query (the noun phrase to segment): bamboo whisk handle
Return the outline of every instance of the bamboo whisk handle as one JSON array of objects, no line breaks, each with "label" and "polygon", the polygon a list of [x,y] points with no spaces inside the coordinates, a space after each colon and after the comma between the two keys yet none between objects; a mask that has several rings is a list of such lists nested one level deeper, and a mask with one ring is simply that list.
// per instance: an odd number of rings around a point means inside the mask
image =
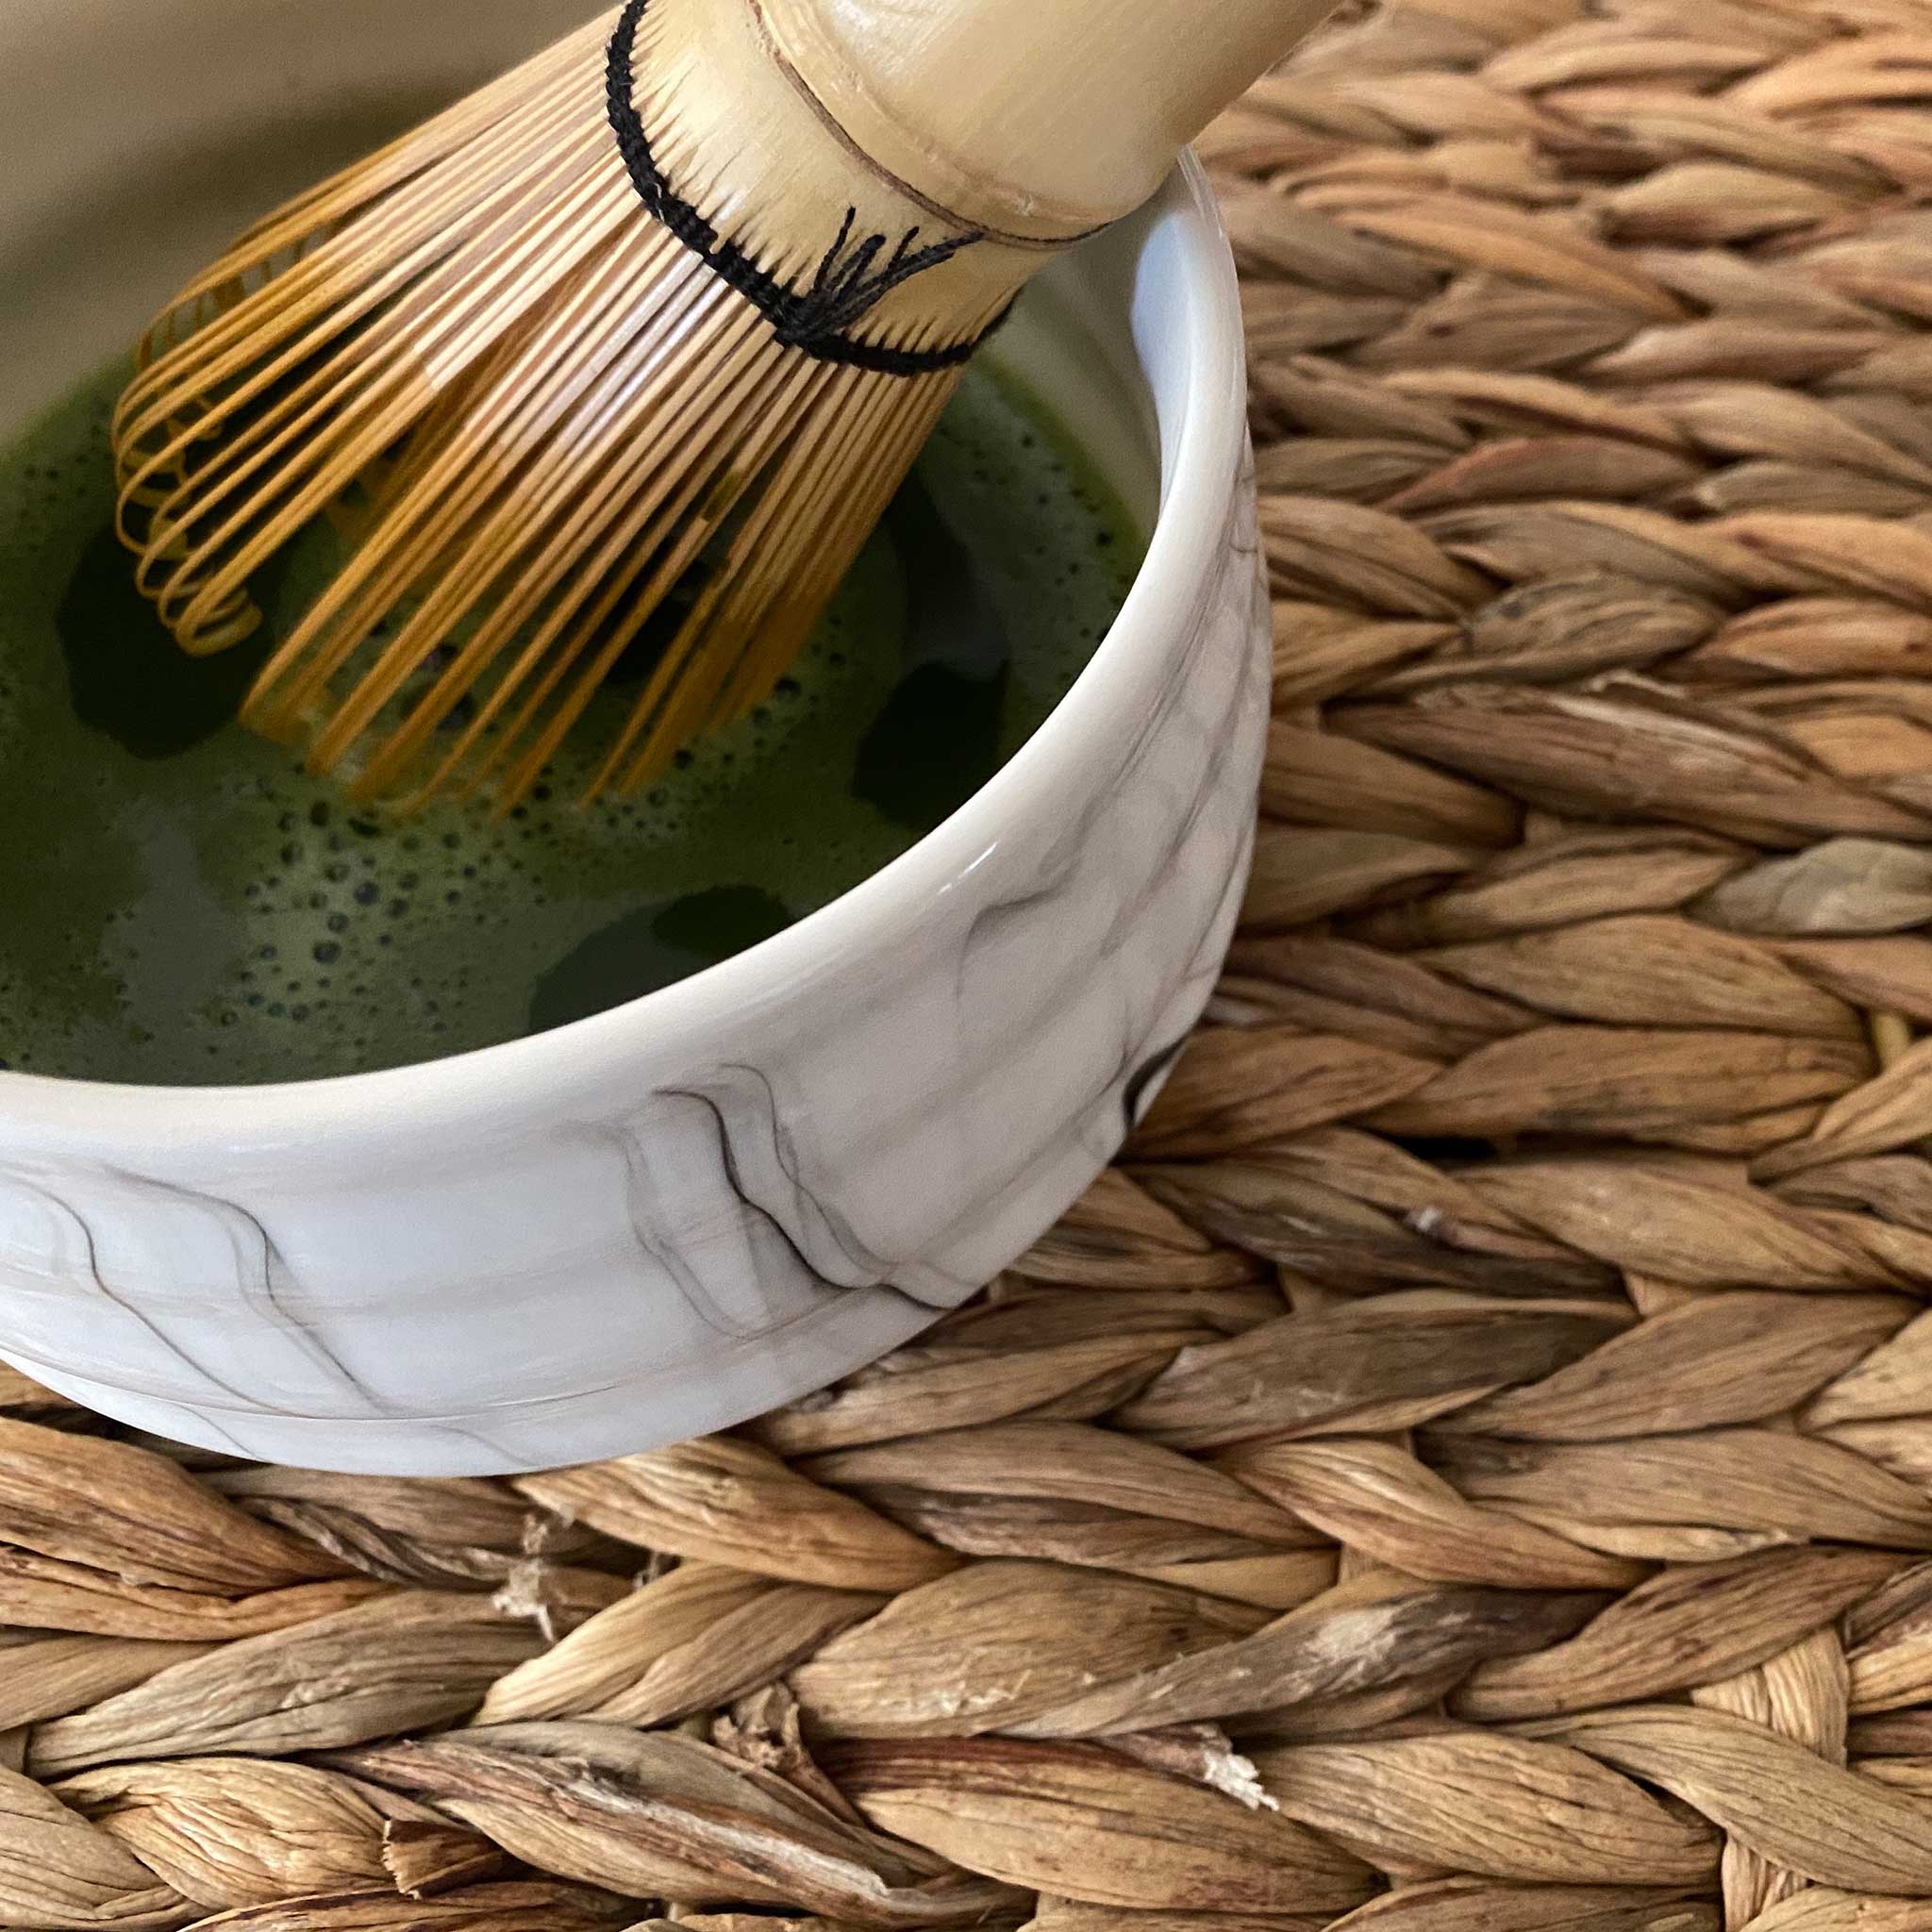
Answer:
[{"label": "bamboo whisk handle", "polygon": [[864,156],[962,223],[1041,240],[1062,239],[1124,215],[1153,193],[1181,147],[1320,22],[1335,0],[749,0],[777,55],[824,113]]}]

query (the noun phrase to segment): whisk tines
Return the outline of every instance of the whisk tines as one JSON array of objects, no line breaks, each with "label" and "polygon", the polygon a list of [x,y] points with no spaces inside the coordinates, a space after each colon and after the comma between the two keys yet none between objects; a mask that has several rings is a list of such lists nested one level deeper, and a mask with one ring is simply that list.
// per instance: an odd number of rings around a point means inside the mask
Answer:
[{"label": "whisk tines", "polygon": [[933,425],[976,344],[1042,261],[1144,197],[1174,159],[1175,129],[1202,124],[1306,27],[1326,0],[1218,0],[1215,33],[1202,34],[1189,0],[1100,12],[1092,0],[997,0],[928,13],[908,47],[901,0],[631,0],[257,225],[180,293],[149,332],[113,426],[122,525],[142,587],[189,652],[227,649],[258,629],[259,573],[318,523],[340,532],[343,553],[330,581],[266,656],[242,714],[364,796],[408,805],[487,787],[506,809],[533,786],[567,736],[598,722],[606,735],[590,790],[637,790],[692,735],[758,705],[785,670]]},{"label": "whisk tines", "polygon": [[[256,227],[179,297],[150,332],[114,425],[123,535],[138,554],[138,579],[190,652],[224,649],[256,631],[255,574],[321,516],[361,495],[339,525],[356,533],[333,580],[268,657],[243,708],[248,724],[304,747],[310,770],[343,775],[353,794],[414,806],[440,792],[490,789],[501,809],[525,794],[621,661],[699,569],[707,579],[627,708],[604,707],[611,741],[590,789],[638,790],[697,731],[744,711],[770,693],[871,525],[854,511],[901,473],[953,386],[950,369],[898,383],[776,343],[770,323],[663,225],[641,218],[635,187],[609,136],[597,85],[615,15]],[[816,317],[827,328],[864,309],[849,273]]]}]

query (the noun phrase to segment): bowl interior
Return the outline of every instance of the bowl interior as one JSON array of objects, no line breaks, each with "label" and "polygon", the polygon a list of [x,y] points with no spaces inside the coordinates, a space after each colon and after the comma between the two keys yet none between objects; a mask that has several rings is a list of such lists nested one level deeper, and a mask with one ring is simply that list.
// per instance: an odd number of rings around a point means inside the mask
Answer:
[{"label": "bowl interior", "polygon": [[254,217],[591,16],[591,0],[7,0],[0,8],[0,65],[6,102],[0,136],[0,425],[11,425],[51,400],[70,381],[126,344],[184,275]]}]

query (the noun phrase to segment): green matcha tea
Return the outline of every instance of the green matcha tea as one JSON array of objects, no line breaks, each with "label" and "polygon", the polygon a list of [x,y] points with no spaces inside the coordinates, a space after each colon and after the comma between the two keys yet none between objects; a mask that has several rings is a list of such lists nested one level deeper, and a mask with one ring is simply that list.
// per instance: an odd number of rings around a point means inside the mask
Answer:
[{"label": "green matcha tea", "polygon": [[129,559],[113,539],[107,418],[125,371],[106,370],[0,451],[0,1065],[71,1077],[158,1083],[257,1082],[354,1073],[467,1050],[568,1022],[671,982],[768,937],[874,872],[952,811],[1024,742],[1065,691],[1120,607],[1140,552],[1126,515],[1058,425],[1003,372],[977,366],[792,674],[757,714],[693,745],[654,790],[636,798],[578,805],[601,739],[635,695],[619,682],[527,804],[499,822],[481,808],[441,806],[404,823],[358,808],[233,721],[254,669],[325,578],[325,539],[292,546],[256,586],[269,620],[258,640],[211,659],[185,658],[134,591]]}]

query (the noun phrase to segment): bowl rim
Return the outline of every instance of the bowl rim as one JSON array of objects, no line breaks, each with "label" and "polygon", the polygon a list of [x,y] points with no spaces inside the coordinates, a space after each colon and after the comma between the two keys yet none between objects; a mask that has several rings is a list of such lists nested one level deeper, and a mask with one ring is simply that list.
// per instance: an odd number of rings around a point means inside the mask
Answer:
[{"label": "bowl rim", "polygon": [[1184,375],[1176,421],[1161,423],[1161,497],[1144,555],[1120,612],[1064,696],[1013,757],[951,815],[874,873],[777,934],[674,983],[562,1026],[448,1056],[353,1074],[255,1084],[150,1085],[0,1070],[0,1151],[109,1157],[132,1144],[186,1155],[216,1145],[234,1154],[328,1136],[379,1139],[489,1117],[524,1116],[594,1086],[649,1040],[692,1036],[851,968],[894,922],[911,917],[998,854],[1008,828],[1051,796],[1059,775],[1107,758],[1191,630],[1200,584],[1218,555],[1224,534],[1231,454],[1244,446],[1246,397],[1242,324],[1233,259],[1207,173],[1190,151],[1135,220],[1169,228],[1177,252],[1176,303]]}]

